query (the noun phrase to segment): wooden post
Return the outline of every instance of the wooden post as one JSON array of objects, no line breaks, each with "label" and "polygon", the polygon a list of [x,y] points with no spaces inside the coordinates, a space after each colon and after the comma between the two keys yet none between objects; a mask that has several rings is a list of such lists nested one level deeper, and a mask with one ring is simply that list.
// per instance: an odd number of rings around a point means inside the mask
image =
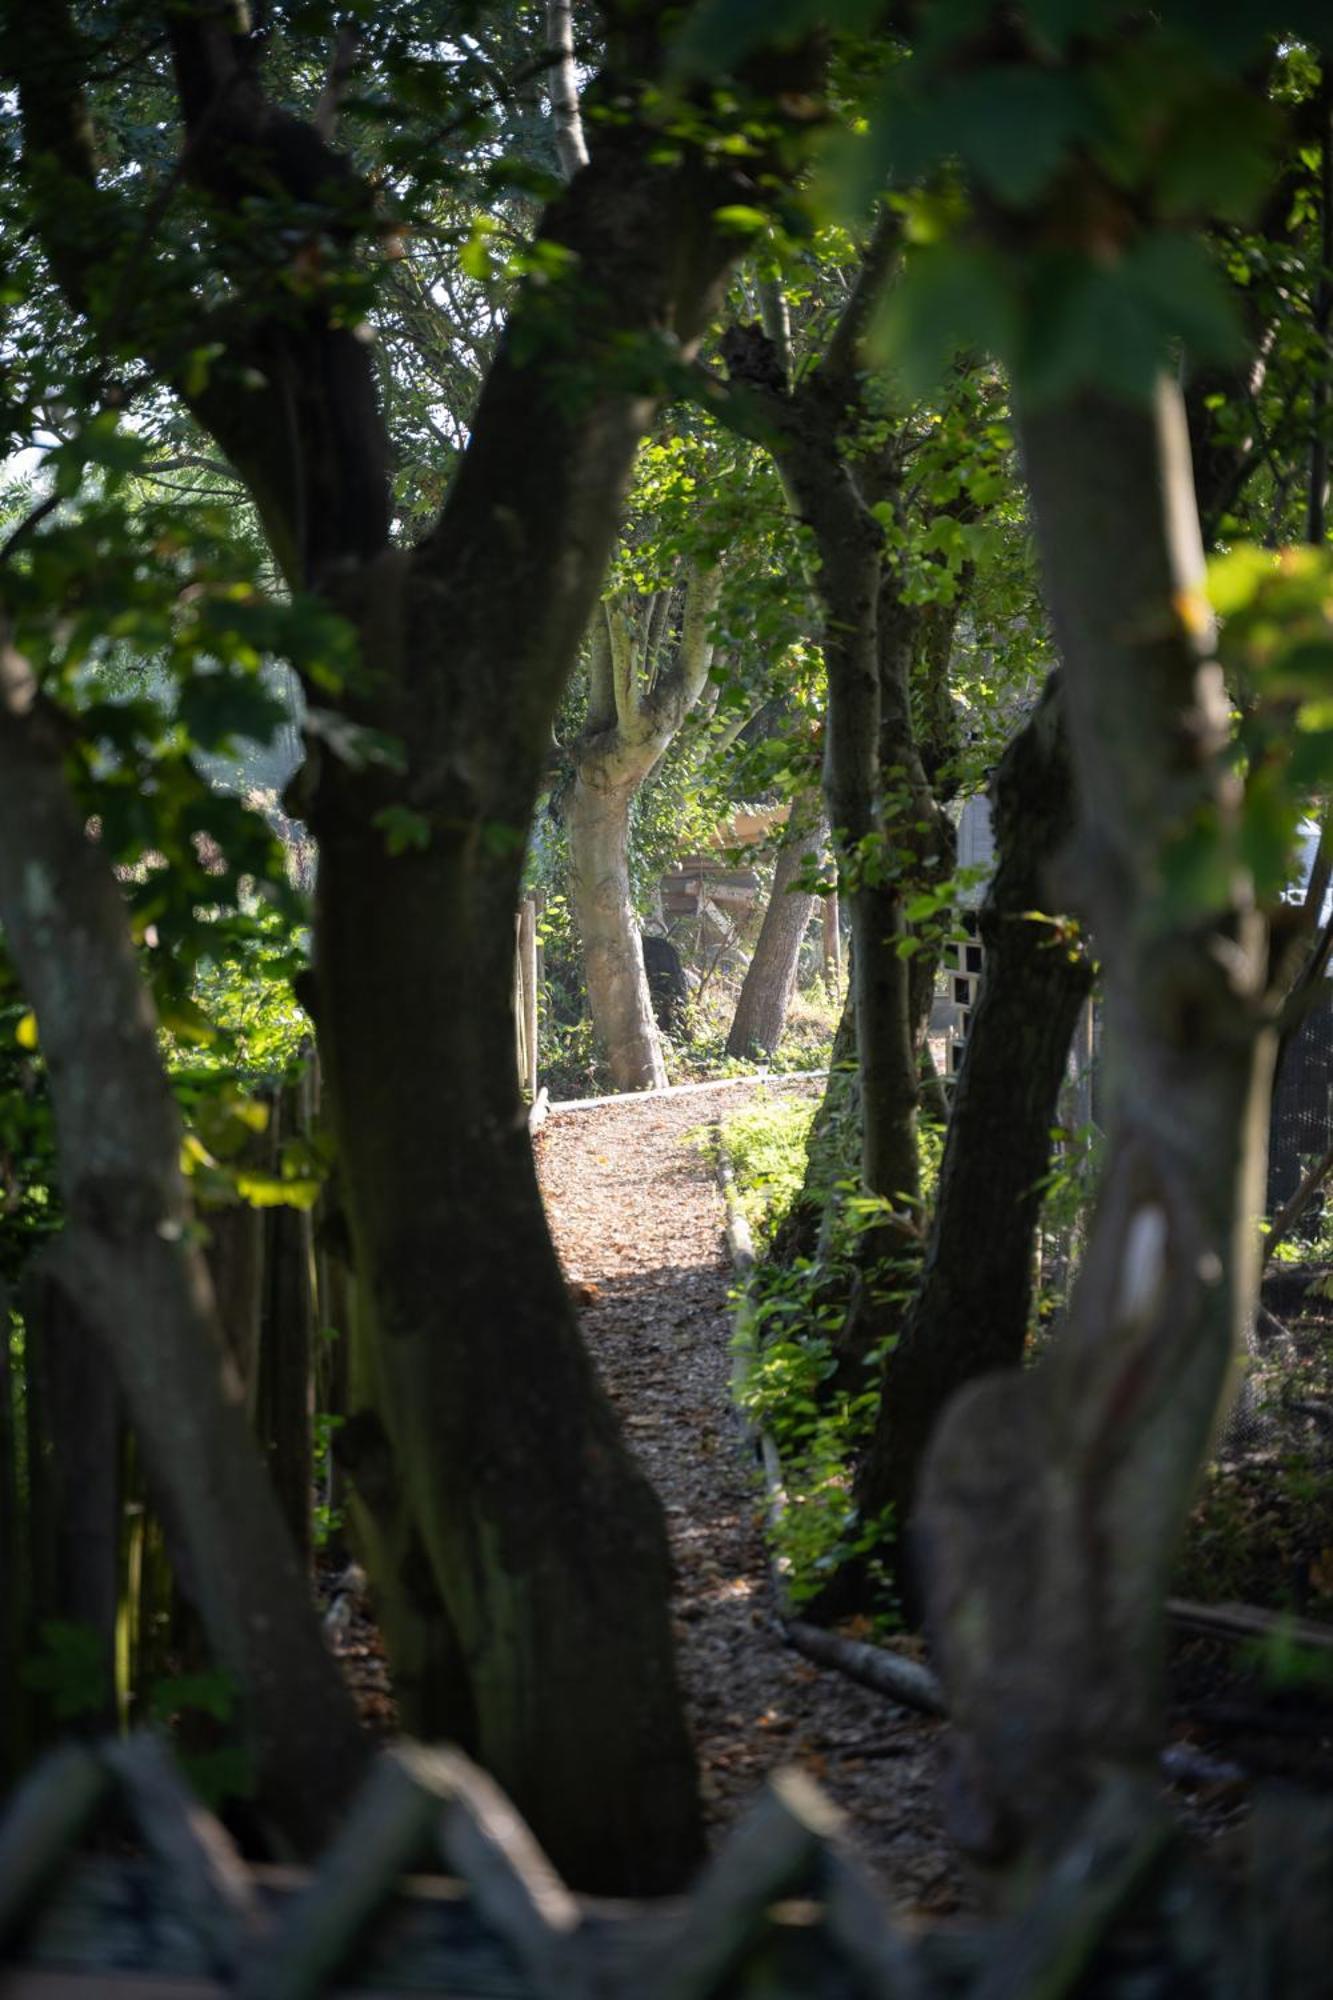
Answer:
[{"label": "wooden post", "polygon": [[515,942],[513,1004],[515,1023],[516,1066],[520,1088],[525,1088],[529,1066],[526,1045],[526,1013],[524,991],[522,939],[522,918],[521,910],[515,914]]},{"label": "wooden post", "polygon": [[[288,1207],[266,1210],[266,1257],[263,1328],[258,1373],[258,1428],[275,1488],[301,1558],[308,1565],[312,1549],[312,1516],[313,1447],[311,1393],[313,1354],[313,1233],[309,1212]],[[275,1108],[274,1121],[281,1133],[303,1130],[304,1118],[297,1088],[285,1090]]]},{"label": "wooden post", "polygon": [[823,975],[826,990],[830,998],[835,1000],[840,997],[841,983],[841,945],[839,899],[835,889],[822,898],[821,916]]},{"label": "wooden post", "polygon": [[75,1719],[80,1734],[114,1727],[115,1641],[118,1601],[120,1476],[120,1407],[109,1357],[65,1291],[39,1262],[25,1273],[22,1292],[30,1417],[29,1468],[34,1519],[40,1519],[32,1607],[36,1626],[48,1620],[85,1627],[95,1634],[105,1696]]},{"label": "wooden post", "polygon": [[522,1078],[531,1100],[535,1100],[537,1089],[538,1051],[538,975],[537,958],[536,905],[534,896],[526,896],[521,904],[519,924],[519,949],[520,987],[522,1003],[522,1046],[525,1060]]}]

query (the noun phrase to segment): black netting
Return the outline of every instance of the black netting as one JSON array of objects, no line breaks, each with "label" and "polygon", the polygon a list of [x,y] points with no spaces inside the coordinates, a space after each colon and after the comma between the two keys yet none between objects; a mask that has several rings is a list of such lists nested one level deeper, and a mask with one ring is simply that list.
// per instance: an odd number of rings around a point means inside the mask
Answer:
[{"label": "black netting", "polygon": [[[1311,1008],[1285,1053],[1274,1093],[1270,1133],[1270,1149],[1267,1196],[1270,1215],[1294,1193],[1305,1167],[1328,1149],[1331,1139],[1330,1092],[1333,1088],[1333,991],[1325,991]],[[1309,1212],[1308,1227],[1313,1229],[1319,1218],[1319,1203]]]}]

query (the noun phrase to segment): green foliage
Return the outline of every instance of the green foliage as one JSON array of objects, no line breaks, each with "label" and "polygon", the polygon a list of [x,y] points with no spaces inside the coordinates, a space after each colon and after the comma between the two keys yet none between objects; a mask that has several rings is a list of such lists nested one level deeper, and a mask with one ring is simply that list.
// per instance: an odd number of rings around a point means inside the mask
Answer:
[{"label": "green foliage", "polygon": [[111,1676],[103,1642],[93,1627],[69,1621],[52,1620],[44,1622],[39,1629],[40,1650],[22,1665],[21,1679],[24,1686],[47,1697],[53,1717],[62,1722],[106,1711],[111,1697]]},{"label": "green foliage", "polygon": [[[793,1602],[799,1605],[817,1596],[840,1566],[855,1558],[865,1561],[881,1619],[891,1624],[897,1614],[889,1584],[873,1555],[888,1539],[889,1518],[862,1519],[853,1501],[852,1467],[872,1434],[879,1397],[880,1353],[869,1356],[864,1387],[855,1393],[834,1389],[835,1347],[844,1322],[854,1271],[859,1283],[900,1298],[915,1280],[915,1259],[868,1260],[864,1243],[881,1227],[888,1205],[849,1182],[837,1188],[827,1246],[816,1259],[796,1259],[789,1267],[761,1259],[737,1308],[738,1401],[755,1426],[773,1436],[782,1460],[786,1503],[771,1532]],[[775,1098],[726,1120],[722,1142],[732,1163],[741,1204],[767,1240],[803,1181],[807,1164],[806,1145],[815,1107]],[[934,1190],[943,1137],[927,1129],[922,1136],[922,1183]]]},{"label": "green foliage", "polygon": [[759,1089],[745,1110],[727,1118],[723,1142],[734,1172],[741,1208],[760,1242],[769,1239],[774,1224],[799,1192],[805,1171],[805,1146],[817,1106],[812,1099],[771,1096]]},{"label": "green foliage", "polygon": [[55,1139],[44,1066],[27,1030],[33,1018],[17,992],[5,958],[0,953],[0,1217],[0,1280],[14,1282],[24,1263],[61,1226],[61,1211],[55,1191]]},{"label": "green foliage", "polygon": [[149,1716],[158,1725],[173,1730],[175,1756],[189,1787],[206,1807],[215,1810],[228,1800],[253,1798],[256,1786],[253,1759],[240,1743],[225,1740],[225,1729],[236,1720],[237,1692],[231,1677],[221,1670],[174,1675],[156,1680],[148,1689],[146,1705]]},{"label": "green foliage", "polygon": [[[346,1418],[316,1410],[313,1425],[313,1473],[316,1492],[323,1494],[329,1490],[329,1475],[336,1435],[346,1422]],[[313,1507],[312,1520],[315,1548],[323,1550],[341,1533],[345,1523],[345,1511],[320,1499]],[[335,1329],[326,1329],[326,1337],[334,1341],[340,1337]]]}]

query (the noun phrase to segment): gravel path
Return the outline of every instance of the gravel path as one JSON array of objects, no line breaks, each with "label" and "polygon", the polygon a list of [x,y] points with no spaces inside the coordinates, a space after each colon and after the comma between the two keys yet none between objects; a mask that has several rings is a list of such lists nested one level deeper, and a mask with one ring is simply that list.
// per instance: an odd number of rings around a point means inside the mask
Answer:
[{"label": "gravel path", "polygon": [[[674,1621],[688,1708],[699,1751],[710,1828],[723,1829],[748,1802],[766,1771],[793,1762],[812,1774],[849,1814],[861,1849],[900,1909],[938,1916],[959,1907],[961,1878],[940,1821],[941,1725],[905,1711],[794,1654],[781,1641],[771,1615],[756,1493],[738,1446],[728,1398],[730,1321],[722,1201],[697,1137],[712,1120],[740,1109],[752,1092],[733,1088],[674,1097],[634,1097],[595,1108],[555,1112],[537,1138],[539,1165],[550,1218],[584,1331],[628,1436],[664,1503],[677,1570]],[[761,1088],[817,1094],[819,1084],[775,1082]]]}]

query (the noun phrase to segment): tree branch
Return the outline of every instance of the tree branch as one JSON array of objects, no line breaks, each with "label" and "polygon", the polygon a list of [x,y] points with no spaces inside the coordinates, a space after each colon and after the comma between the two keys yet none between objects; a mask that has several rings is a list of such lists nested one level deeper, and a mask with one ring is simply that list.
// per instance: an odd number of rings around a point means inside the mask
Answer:
[{"label": "tree branch", "polygon": [[722,582],[722,569],[716,564],[693,567],[687,585],[680,643],[671,666],[660,675],[646,708],[656,736],[674,732],[704,689],[713,660],[714,646],[711,627],[720,597]]},{"label": "tree branch", "polygon": [[571,0],[547,0],[546,11],[547,35],[551,53],[548,73],[548,90],[552,113],[556,151],[564,178],[569,180],[588,163],[589,156],[580,115],[574,53]]},{"label": "tree branch", "polygon": [[599,607],[598,614],[593,620],[588,657],[589,694],[586,730],[592,734],[615,727],[616,712],[611,641],[607,615],[603,607]]},{"label": "tree branch", "polygon": [[862,350],[867,328],[890,270],[900,251],[903,231],[902,217],[895,209],[883,208],[859,267],[856,281],[816,371],[823,382],[850,395],[857,375],[863,364]]},{"label": "tree branch", "polygon": [[618,596],[605,602],[605,621],[608,633],[615,714],[620,732],[627,736],[633,732],[641,717],[641,697],[638,681],[636,655],[636,632],[623,598]]}]

